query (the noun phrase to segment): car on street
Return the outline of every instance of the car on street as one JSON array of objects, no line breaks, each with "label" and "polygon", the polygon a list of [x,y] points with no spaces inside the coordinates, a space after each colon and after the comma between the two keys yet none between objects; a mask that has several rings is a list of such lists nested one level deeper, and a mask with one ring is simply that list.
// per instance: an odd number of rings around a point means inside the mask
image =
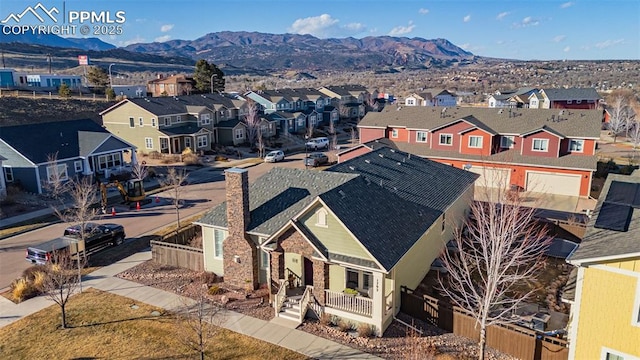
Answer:
[{"label": "car on street", "polygon": [[318,137],[320,138],[315,138],[309,139],[306,143],[307,150],[308,149],[316,150],[321,149],[328,149],[329,147],[329,142],[328,138],[324,137]]},{"label": "car on street", "polygon": [[312,153],[308,155],[305,159],[305,166],[307,166],[316,167],[321,165],[328,164],[328,157],[324,153],[316,152],[317,153]]},{"label": "car on street", "polygon": [[285,156],[283,151],[278,150],[276,151],[272,151],[267,154],[264,159],[265,162],[270,163],[278,162],[284,160]]}]

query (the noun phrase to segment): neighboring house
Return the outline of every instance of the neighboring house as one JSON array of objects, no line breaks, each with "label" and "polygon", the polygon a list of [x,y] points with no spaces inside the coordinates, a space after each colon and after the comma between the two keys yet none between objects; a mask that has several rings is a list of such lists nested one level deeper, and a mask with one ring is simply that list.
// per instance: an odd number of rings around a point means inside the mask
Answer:
[{"label": "neighboring house", "polygon": [[419,93],[414,93],[405,99],[405,106],[440,106],[447,107],[456,106],[457,102],[457,96],[453,93],[443,89],[429,89]]},{"label": "neighboring house", "polygon": [[252,99],[258,103],[266,114],[278,111],[285,111],[292,112],[310,110],[322,111],[324,107],[331,104],[331,99],[321,92],[315,89],[309,88],[286,88],[277,90],[267,90],[249,91],[243,96]]},{"label": "neighboring house", "polygon": [[147,94],[145,85],[111,85],[112,89],[113,89],[116,96],[124,97],[129,98],[139,98],[146,97]]},{"label": "neighboring house", "polygon": [[33,74],[16,72],[12,72],[13,80],[13,86],[21,88],[47,88],[51,90],[59,88],[62,84],[66,84],[70,89],[76,89],[82,86],[82,77],[78,75],[38,74]]},{"label": "neighboring house", "polygon": [[[588,197],[590,192],[593,173],[596,169],[597,159],[595,155],[596,142],[600,135],[602,112],[597,110],[584,110],[576,111],[541,109],[438,108],[413,107],[388,107],[379,113],[368,113],[358,125],[361,144],[383,138],[394,148],[477,173],[482,175],[478,183],[492,187],[515,187],[529,191],[576,197]],[[347,154],[342,154],[341,160],[352,158]]]},{"label": "neighboring house", "polygon": [[529,102],[524,102],[522,98],[528,99],[531,94],[538,92],[538,89],[534,88],[526,87],[515,89],[510,90],[497,91],[488,98],[488,107],[491,108],[517,108],[524,107]]},{"label": "neighboring house", "polygon": [[158,75],[157,79],[152,80],[147,83],[147,92],[151,94],[153,97],[170,96],[178,96],[191,94],[195,88],[195,81],[191,78],[184,75],[173,75],[165,78],[163,75]]},{"label": "neighboring house", "polygon": [[2,171],[0,174],[0,200],[2,200],[6,197],[7,193],[7,191],[4,173],[2,162],[7,159],[2,156],[0,156],[0,169],[2,169]]},{"label": "neighboring house", "polygon": [[1,69],[0,70],[0,88],[10,88],[14,86],[14,80],[13,76],[14,70],[10,69],[3,68]]},{"label": "neighboring house", "polygon": [[640,171],[636,170],[631,176],[609,174],[607,178],[595,209],[579,248],[566,260],[577,267],[575,298],[571,307],[571,320],[569,337],[570,345],[569,359],[640,359]]},{"label": "neighboring house", "polygon": [[[123,166],[123,153],[132,151],[132,162],[136,161],[134,145],[112,134],[100,125],[89,119],[76,120],[51,122],[4,127],[0,127],[0,152],[7,159],[2,162],[6,183],[12,183],[19,184],[24,190],[39,194],[45,192],[44,185],[55,180],[54,174],[58,174],[58,180],[65,180],[77,176],[103,172],[109,169],[117,169]],[[54,156],[58,160],[54,163],[50,162],[50,156]]]},{"label": "neighboring house", "polygon": [[597,109],[602,98],[600,96],[594,88],[560,88],[548,89],[540,89],[540,95],[542,98],[542,102],[540,108],[551,109]]},{"label": "neighboring house", "polygon": [[245,124],[241,121],[237,119],[232,120],[228,120],[218,123],[217,128],[218,139],[218,143],[225,146],[235,146],[243,144],[248,141],[247,136],[247,128]]},{"label": "neighboring house", "polygon": [[[226,201],[205,214],[197,224],[202,227],[205,269],[224,277],[224,282],[240,287],[254,289],[261,285],[271,289],[273,303],[279,317],[291,317],[288,311],[281,312],[283,304],[300,299],[301,312],[291,316],[300,324],[308,307],[352,322],[372,324],[380,336],[400,309],[400,286],[416,287],[429,270],[431,264],[453,236],[453,231],[467,215],[477,175],[391,149],[383,148],[321,172],[298,169],[274,168],[249,186],[247,169],[231,169],[226,171]],[[350,295],[343,292],[347,288],[355,289],[359,295]]]},{"label": "neighboring house", "polygon": [[351,119],[364,116],[366,112],[364,102],[369,99],[371,95],[365,87],[361,85],[341,85],[337,86],[325,86],[317,89],[331,99],[331,104],[339,109],[340,115],[343,118],[349,118]]}]

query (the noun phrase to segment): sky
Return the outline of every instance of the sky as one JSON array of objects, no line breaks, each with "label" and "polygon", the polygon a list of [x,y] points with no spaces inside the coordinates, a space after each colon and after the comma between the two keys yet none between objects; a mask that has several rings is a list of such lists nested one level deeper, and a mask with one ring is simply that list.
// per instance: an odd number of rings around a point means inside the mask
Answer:
[{"label": "sky", "polygon": [[[280,34],[287,33],[310,34],[320,38],[333,38],[379,36],[417,37],[427,39],[445,38],[458,46],[479,56],[526,60],[594,60],[623,59],[640,60],[640,0],[573,0],[569,1],[541,0],[529,1],[441,0],[435,1],[381,0],[322,0],[318,1],[260,0],[235,1],[231,0],[65,0],[41,0],[41,4],[47,9],[56,8],[70,20],[70,11],[83,12],[108,13],[111,19],[121,21],[110,23],[90,20],[80,23],[77,19],[69,24],[113,25],[110,30],[123,33],[99,36],[103,40],[119,47],[141,42],[161,42],[169,40],[193,40],[211,32],[228,31],[251,31]],[[19,14],[30,6],[35,7],[38,1],[0,0],[0,21],[12,14]],[[19,25],[39,23],[32,15],[26,14]],[[10,18],[5,25],[15,25]],[[74,37],[81,37],[77,29]]]}]

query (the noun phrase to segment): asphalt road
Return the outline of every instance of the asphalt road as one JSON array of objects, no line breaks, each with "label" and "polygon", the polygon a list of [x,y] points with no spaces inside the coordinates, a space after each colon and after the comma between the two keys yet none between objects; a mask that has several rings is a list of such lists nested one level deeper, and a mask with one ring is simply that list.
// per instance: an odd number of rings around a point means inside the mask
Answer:
[{"label": "asphalt road", "polygon": [[[128,239],[137,237],[164,227],[176,221],[176,215],[174,209],[169,202],[169,197],[167,193],[157,193],[159,202],[156,202],[156,194],[152,196],[153,202],[139,210],[131,210],[124,206],[116,206],[116,215],[104,214],[94,221],[100,223],[117,223],[124,226]],[[68,225],[61,223],[52,225],[12,237],[0,240],[0,290],[5,288],[27,268],[32,265],[24,259],[26,248],[54,238],[60,236]],[[189,174],[188,183],[182,192],[183,203],[180,210],[180,219],[185,219],[195,214],[203,212],[221,203],[225,198],[225,187],[223,169],[205,167]],[[252,182],[275,166],[293,168],[304,168],[302,160],[305,154],[297,154],[286,158],[283,162],[272,164],[263,163],[249,168],[249,181]],[[99,253],[93,256],[100,256]]]}]

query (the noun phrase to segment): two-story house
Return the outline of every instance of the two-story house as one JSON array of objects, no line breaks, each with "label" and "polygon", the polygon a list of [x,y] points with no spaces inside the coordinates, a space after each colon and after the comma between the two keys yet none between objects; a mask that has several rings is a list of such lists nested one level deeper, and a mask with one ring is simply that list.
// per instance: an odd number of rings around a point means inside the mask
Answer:
[{"label": "two-story house", "polygon": [[569,359],[640,359],[640,171],[636,170],[631,176],[616,175],[610,174],[607,178],[584,236],[577,250],[570,255],[567,261],[577,267],[575,296],[571,309],[569,337],[570,346]]},{"label": "two-story house", "polygon": [[152,80],[147,83],[147,92],[151,94],[153,97],[170,96],[190,95],[195,87],[195,81],[191,78],[187,77],[184,75],[173,75],[166,77],[159,75],[156,79]]},{"label": "two-story house", "polygon": [[529,96],[538,92],[538,89],[529,87],[523,87],[521,88],[508,90],[498,91],[488,97],[487,102],[489,108],[516,108],[527,107],[529,100],[525,101],[522,99],[529,99]]},{"label": "two-story house", "polygon": [[332,105],[339,109],[340,117],[352,119],[365,116],[366,111],[364,102],[371,95],[363,85],[338,85],[336,86],[325,86],[317,89],[322,93],[329,97],[331,99]]},{"label": "two-story house", "polygon": [[542,97],[541,108],[550,109],[597,109],[600,103],[601,97],[594,88],[546,88],[540,90],[540,96]]},{"label": "two-story house", "polygon": [[[374,325],[376,334],[381,335],[400,309],[400,287],[418,285],[466,215],[473,197],[475,174],[387,148],[383,148],[320,172],[300,169],[274,168],[249,186],[247,169],[231,169],[226,171],[226,201],[209,211],[196,223],[202,227],[205,270],[224,276],[224,281],[243,288],[269,287],[276,316],[301,324],[309,308],[354,322]],[[357,294],[344,293],[347,287]]]},{"label": "two-story house", "polygon": [[438,106],[449,107],[457,105],[457,98],[456,94],[443,89],[428,89],[424,91],[419,93],[414,93],[409,96],[405,98],[404,106]]},{"label": "two-story house", "polygon": [[285,88],[276,90],[267,90],[249,91],[243,96],[253,100],[260,104],[263,111],[267,114],[278,111],[296,112],[298,111],[313,110],[322,112],[325,106],[331,104],[330,99],[318,90],[311,88]]},{"label": "two-story house", "polygon": [[[577,111],[542,109],[441,108],[417,107],[388,107],[379,113],[368,113],[358,125],[361,144],[378,139],[384,139],[397,149],[480,174],[479,184],[494,187],[516,188],[535,192],[576,197],[586,197],[590,194],[592,175],[596,168],[597,159],[595,155],[596,142],[599,138],[602,113],[596,110],[583,110]],[[340,155],[341,160],[352,158],[364,150],[354,151]]]}]

